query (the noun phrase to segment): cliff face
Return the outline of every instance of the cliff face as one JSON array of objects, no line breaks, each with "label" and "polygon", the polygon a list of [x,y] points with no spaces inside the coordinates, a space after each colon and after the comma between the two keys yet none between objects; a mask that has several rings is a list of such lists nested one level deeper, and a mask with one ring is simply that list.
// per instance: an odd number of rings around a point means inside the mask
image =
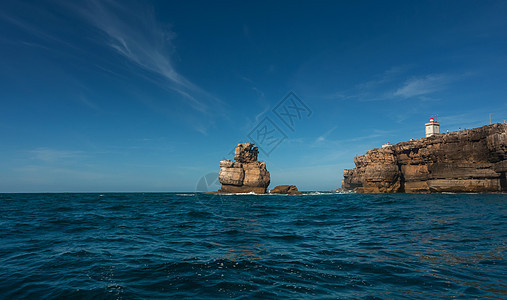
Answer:
[{"label": "cliff face", "polygon": [[443,134],[438,134],[425,138],[403,142],[389,147],[369,150],[365,155],[353,158],[357,168],[344,170],[344,178],[341,189],[367,193],[386,193],[405,192],[409,193],[428,192],[507,192],[507,154],[507,124],[499,123],[473,129]]},{"label": "cliff face", "polygon": [[253,143],[244,143],[242,144],[238,144],[235,150],[235,162],[228,160],[221,161],[220,164],[221,169],[219,175],[219,180],[222,184],[221,189],[217,192],[222,193],[247,193],[252,192],[260,194],[266,193],[266,190],[270,182],[270,173],[267,171],[265,163],[257,161],[258,151],[258,147],[253,147]]}]

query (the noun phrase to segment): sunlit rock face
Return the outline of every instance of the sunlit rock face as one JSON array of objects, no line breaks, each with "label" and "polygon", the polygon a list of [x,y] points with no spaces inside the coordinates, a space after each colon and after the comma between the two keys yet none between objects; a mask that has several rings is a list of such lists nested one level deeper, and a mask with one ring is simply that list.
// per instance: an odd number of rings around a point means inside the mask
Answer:
[{"label": "sunlit rock face", "polygon": [[442,134],[436,134],[429,137],[400,143],[389,147],[369,150],[365,155],[354,158],[356,168],[344,170],[343,189],[367,193],[384,193],[405,192],[409,193],[448,192],[507,192],[507,162],[506,158],[507,146],[507,124],[499,123],[473,129]]},{"label": "sunlit rock face", "polygon": [[228,160],[221,161],[220,164],[221,169],[219,175],[219,180],[222,185],[221,189],[217,192],[224,193],[249,193],[251,192],[259,194],[266,193],[266,190],[270,182],[270,173],[267,171],[265,163],[257,161],[258,153],[258,147],[253,147],[254,143],[245,143],[241,144],[238,144],[235,149],[235,162]]}]

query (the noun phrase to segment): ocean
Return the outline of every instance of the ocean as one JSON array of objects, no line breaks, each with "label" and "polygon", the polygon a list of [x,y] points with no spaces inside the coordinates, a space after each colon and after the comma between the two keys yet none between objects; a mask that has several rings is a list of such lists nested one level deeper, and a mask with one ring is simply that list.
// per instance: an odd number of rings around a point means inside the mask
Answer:
[{"label": "ocean", "polygon": [[208,195],[189,193],[96,193],[83,194],[61,193],[57,194],[0,194],[0,299],[109,299],[184,298],[209,299],[240,298],[342,299],[357,298],[377,299],[408,298],[434,299],[439,298],[507,298],[507,194],[361,194],[311,193],[300,196],[272,195]]}]

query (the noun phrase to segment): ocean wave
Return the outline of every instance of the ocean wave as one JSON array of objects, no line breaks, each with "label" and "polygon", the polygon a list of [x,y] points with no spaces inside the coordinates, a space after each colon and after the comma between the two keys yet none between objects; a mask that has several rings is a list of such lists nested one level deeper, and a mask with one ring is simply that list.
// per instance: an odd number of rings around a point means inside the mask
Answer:
[{"label": "ocean wave", "polygon": [[319,191],[311,191],[309,192],[304,192],[304,195],[318,196],[325,195],[333,195],[350,194],[354,194],[354,192],[348,191],[331,191],[327,192]]},{"label": "ocean wave", "polygon": [[[505,238],[505,195],[463,194],[399,194],[379,195],[310,191],[299,197],[289,198],[285,195],[230,194],[219,197],[195,193],[125,194],[118,196],[107,194],[100,198],[84,194],[75,194],[71,197],[53,194],[16,195],[0,198],[1,239],[0,248],[0,299],[25,298],[41,299],[50,298],[212,298],[216,299],[231,298],[392,298],[505,298],[506,290],[502,280],[506,263]],[[199,196],[199,201],[188,197],[192,195]]]}]

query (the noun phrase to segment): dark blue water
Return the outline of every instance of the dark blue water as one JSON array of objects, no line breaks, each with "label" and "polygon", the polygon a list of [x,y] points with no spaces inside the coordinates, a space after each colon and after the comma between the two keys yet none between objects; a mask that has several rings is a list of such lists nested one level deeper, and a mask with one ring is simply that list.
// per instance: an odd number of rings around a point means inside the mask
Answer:
[{"label": "dark blue water", "polygon": [[490,195],[377,195],[341,194],[289,196],[154,194],[0,194],[0,299],[28,298],[123,299],[191,297],[196,298],[385,298],[507,298],[507,195],[496,194]]}]

